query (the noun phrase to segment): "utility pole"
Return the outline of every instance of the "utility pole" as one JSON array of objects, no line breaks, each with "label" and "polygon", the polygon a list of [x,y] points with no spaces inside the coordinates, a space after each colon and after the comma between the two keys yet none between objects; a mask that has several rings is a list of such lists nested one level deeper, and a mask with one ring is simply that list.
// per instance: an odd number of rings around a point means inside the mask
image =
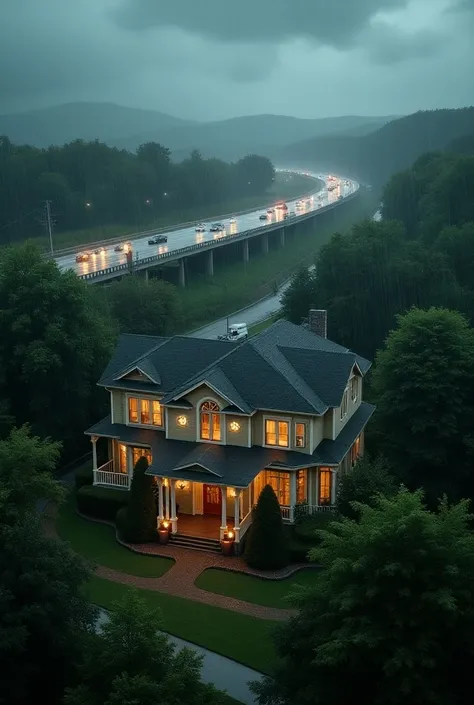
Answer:
[{"label": "utility pole", "polygon": [[46,211],[47,223],[49,237],[50,245],[50,250],[52,256],[53,254],[53,247],[52,232],[51,209],[51,201],[46,199],[45,203],[46,207]]}]

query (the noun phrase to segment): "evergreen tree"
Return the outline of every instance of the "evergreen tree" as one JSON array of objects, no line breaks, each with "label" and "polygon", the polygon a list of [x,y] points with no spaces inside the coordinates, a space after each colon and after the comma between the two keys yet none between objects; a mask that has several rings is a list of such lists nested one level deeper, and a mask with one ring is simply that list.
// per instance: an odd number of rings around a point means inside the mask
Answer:
[{"label": "evergreen tree", "polygon": [[153,490],[153,478],[145,473],[148,468],[148,462],[145,456],[141,456],[137,462],[134,469],[130,492],[130,498],[127,510],[126,520],[124,524],[123,538],[128,542],[133,543],[141,543],[153,540],[156,530],[156,508]]},{"label": "evergreen tree", "polygon": [[283,568],[288,562],[286,542],[280,507],[274,491],[270,485],[266,485],[260,495],[253,513],[252,523],[249,529],[245,546],[244,559],[248,565],[256,569],[267,570]]}]

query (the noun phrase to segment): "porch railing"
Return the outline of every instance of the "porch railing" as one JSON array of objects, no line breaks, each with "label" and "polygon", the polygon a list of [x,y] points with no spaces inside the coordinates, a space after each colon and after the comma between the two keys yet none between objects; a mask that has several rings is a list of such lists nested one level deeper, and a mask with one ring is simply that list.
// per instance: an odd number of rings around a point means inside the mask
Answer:
[{"label": "porch railing", "polygon": [[93,472],[94,478],[94,485],[104,485],[126,489],[129,489],[130,485],[130,478],[128,474],[124,473],[118,473],[113,471],[113,460],[110,460]]},{"label": "porch railing", "polygon": [[239,525],[240,529],[240,533],[239,535],[241,541],[243,537],[247,531],[251,523],[252,519],[252,511],[249,511],[246,516],[242,518]]},{"label": "porch railing", "polygon": [[281,512],[283,520],[292,522],[296,517],[303,515],[312,515],[321,512],[333,512],[337,508],[333,505],[320,505],[298,504],[293,506],[289,505],[280,505]]}]

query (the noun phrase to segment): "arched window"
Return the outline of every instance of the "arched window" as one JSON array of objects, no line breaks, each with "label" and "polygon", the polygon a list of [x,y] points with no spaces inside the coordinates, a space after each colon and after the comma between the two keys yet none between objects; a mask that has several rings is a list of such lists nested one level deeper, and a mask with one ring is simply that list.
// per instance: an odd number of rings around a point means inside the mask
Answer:
[{"label": "arched window", "polygon": [[215,402],[210,400],[202,403],[200,407],[200,436],[202,440],[221,441],[221,417],[219,405]]}]

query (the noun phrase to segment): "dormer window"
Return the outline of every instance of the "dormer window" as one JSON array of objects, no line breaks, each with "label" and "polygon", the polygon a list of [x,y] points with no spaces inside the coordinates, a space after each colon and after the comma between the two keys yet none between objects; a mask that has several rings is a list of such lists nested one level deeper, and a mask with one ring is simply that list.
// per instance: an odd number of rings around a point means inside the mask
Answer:
[{"label": "dormer window", "polygon": [[159,401],[146,398],[133,397],[129,396],[128,399],[128,423],[146,426],[162,427],[162,408]]},{"label": "dormer window", "polygon": [[200,407],[200,439],[205,440],[220,442],[222,440],[221,431],[221,420],[220,407],[216,402],[209,400],[202,403]]},{"label": "dormer window", "polygon": [[352,376],[350,385],[351,391],[351,399],[354,404],[357,401],[358,397],[358,377],[356,376]]},{"label": "dormer window", "polygon": [[348,400],[349,390],[347,387],[344,392],[342,401],[340,409],[340,416],[341,420],[345,418],[347,416],[348,410]]}]

